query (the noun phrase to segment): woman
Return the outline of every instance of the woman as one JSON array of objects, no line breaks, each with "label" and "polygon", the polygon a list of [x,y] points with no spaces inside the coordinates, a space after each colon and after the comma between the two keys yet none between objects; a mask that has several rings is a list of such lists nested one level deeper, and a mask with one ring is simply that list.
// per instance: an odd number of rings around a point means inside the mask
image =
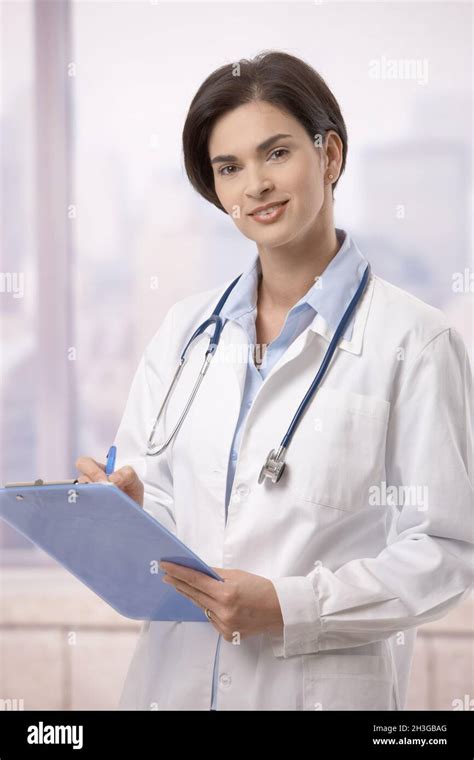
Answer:
[{"label": "woman", "polygon": [[[464,597],[472,582],[471,373],[464,344],[441,312],[373,274],[350,234],[333,226],[333,193],[347,161],[347,134],[339,106],[322,78],[306,63],[286,53],[272,52],[215,70],[199,88],[190,106],[183,133],[185,167],[191,183],[201,195],[231,217],[239,232],[256,243],[258,255],[228,294],[220,315],[226,320],[217,350],[180,431],[160,456],[147,456],[148,437],[187,341],[212,312],[232,281],[179,301],[170,310],[140,361],[115,443],[120,463],[109,479],[151,513],[220,574],[224,582],[173,563],[163,565],[166,582],[205,611],[211,622],[144,622],[120,701],[120,709],[270,710],[403,709],[417,625],[440,618]],[[299,405],[313,381],[344,313],[357,292],[360,298],[339,340],[328,369],[293,433],[279,481],[260,476],[270,450],[277,449]],[[185,407],[213,332],[212,324],[191,345],[186,363],[154,441],[165,442]],[[104,466],[85,456],[77,462],[82,482],[105,479]]]}]

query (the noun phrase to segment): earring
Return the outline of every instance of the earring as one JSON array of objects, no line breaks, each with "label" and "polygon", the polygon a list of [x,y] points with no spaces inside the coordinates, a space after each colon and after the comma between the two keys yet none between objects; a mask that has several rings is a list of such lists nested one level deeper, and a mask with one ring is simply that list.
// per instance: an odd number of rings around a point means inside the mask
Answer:
[{"label": "earring", "polygon": [[331,181],[333,179],[333,175],[331,173],[330,175],[329,173],[328,177]]}]

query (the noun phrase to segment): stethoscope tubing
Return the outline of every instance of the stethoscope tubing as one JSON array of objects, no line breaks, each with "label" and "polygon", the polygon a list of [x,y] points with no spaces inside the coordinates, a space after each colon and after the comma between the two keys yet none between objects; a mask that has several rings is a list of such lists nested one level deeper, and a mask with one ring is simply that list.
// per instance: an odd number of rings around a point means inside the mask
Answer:
[{"label": "stethoscope tubing", "polygon": [[[180,362],[158,413],[147,444],[147,456],[156,456],[164,452],[179,431],[187,415],[213,356],[217,349],[225,322],[219,314],[229,294],[240,278],[240,274],[228,287],[219,300],[212,315],[197,328],[188,341],[180,357]],[[193,341],[206,330],[208,326],[214,324],[214,331],[205,354],[203,363],[197,379],[184,409],[173,431],[164,443],[160,445],[153,445],[153,440],[159,421],[182,371],[187,358],[186,354]],[[368,263],[357,289],[345,311],[337,327],[316,375],[295,413],[275,455],[275,451],[270,452],[266,465],[271,459],[279,466],[281,475],[284,455],[289,445],[298,425],[326,372],[340,338],[343,334],[347,324],[352,315],[364,292],[370,277],[370,264]],[[266,469],[264,464],[262,472]]]}]

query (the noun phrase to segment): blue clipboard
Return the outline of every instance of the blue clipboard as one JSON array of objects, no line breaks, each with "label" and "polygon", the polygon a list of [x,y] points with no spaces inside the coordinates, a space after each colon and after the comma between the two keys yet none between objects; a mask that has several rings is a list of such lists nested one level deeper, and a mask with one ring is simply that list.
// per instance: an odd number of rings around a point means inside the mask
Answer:
[{"label": "blue clipboard", "polygon": [[0,517],[52,557],[123,616],[134,619],[149,620],[209,622],[203,610],[161,579],[165,573],[158,568],[158,561],[169,561],[198,570],[218,580],[224,580],[173,534],[129,497],[110,482],[84,484],[9,486],[0,489]]}]

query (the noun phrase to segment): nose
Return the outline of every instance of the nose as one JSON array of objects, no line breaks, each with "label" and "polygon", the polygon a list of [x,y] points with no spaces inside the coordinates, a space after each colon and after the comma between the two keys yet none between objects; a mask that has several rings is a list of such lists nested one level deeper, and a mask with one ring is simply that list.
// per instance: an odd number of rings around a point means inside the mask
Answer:
[{"label": "nose", "polygon": [[250,199],[255,200],[260,200],[262,196],[272,190],[274,186],[273,182],[269,177],[265,177],[261,169],[256,168],[256,169],[250,171],[248,177],[248,182],[245,191],[245,196]]}]

